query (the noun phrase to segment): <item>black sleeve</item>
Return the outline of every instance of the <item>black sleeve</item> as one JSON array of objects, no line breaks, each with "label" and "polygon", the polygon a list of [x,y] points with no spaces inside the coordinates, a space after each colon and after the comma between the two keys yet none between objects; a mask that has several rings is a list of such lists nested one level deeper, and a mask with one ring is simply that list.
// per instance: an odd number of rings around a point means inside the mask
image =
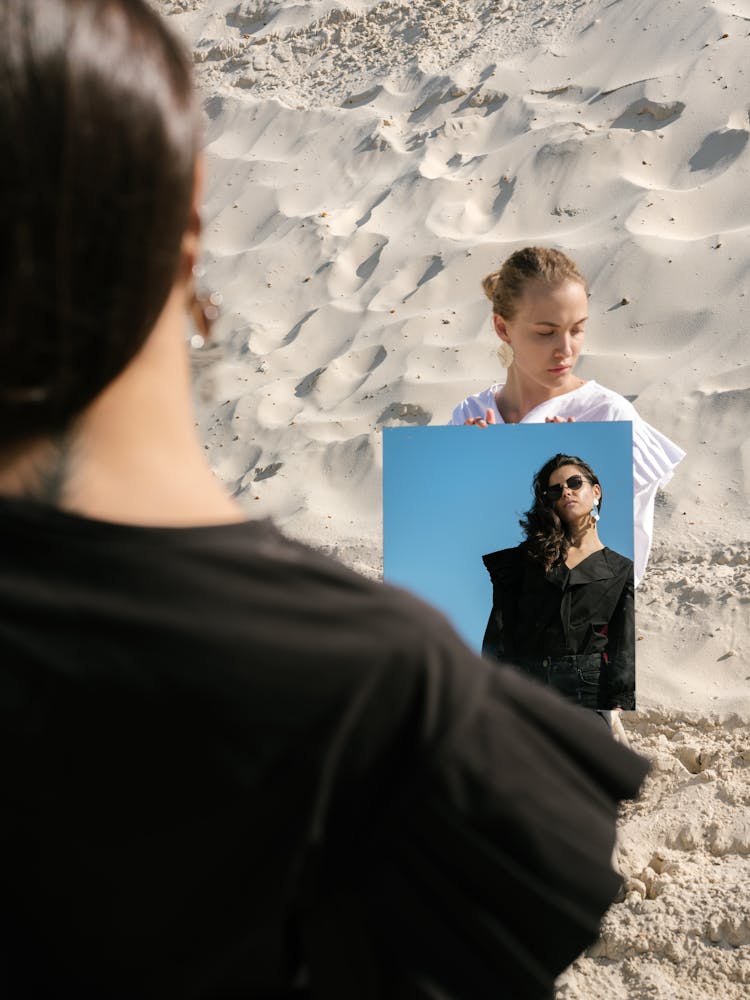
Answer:
[{"label": "black sleeve", "polygon": [[396,791],[358,849],[346,838],[350,874],[313,918],[315,939],[329,941],[318,954],[315,997],[468,1000],[548,1000],[556,977],[596,937],[599,921],[620,885],[611,865],[617,802],[636,793],[647,767],[644,761],[614,742],[599,719],[508,669],[476,659],[442,623],[433,621],[421,647],[423,684],[408,716],[422,736],[416,760],[401,755],[393,778]]},{"label": "black sleeve", "polygon": [[608,627],[606,679],[606,688],[607,708],[618,707],[627,710],[635,710],[635,635],[634,612],[634,584],[632,570],[628,576]]},{"label": "black sleeve", "polygon": [[515,609],[522,575],[519,548],[501,550],[481,557],[492,581],[492,604],[482,643],[482,655],[500,661],[512,659],[516,652],[515,630],[517,625]]}]

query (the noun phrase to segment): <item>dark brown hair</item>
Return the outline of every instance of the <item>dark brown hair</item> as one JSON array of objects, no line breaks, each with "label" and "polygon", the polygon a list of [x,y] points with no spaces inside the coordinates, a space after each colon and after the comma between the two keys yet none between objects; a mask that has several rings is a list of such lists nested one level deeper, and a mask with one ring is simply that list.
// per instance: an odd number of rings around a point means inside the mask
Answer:
[{"label": "dark brown hair", "polygon": [[4,0],[0,8],[0,130],[4,138],[0,167],[0,447],[12,446],[32,437],[62,430],[133,359],[158,317],[174,284],[191,209],[198,133],[189,58],[145,0]]},{"label": "dark brown hair", "polygon": [[[569,540],[564,524],[555,511],[553,502],[546,495],[550,477],[555,470],[567,465],[575,467],[588,482],[602,487],[593,469],[579,457],[558,453],[546,462],[536,474],[533,481],[534,502],[519,523],[525,533],[527,541],[527,550],[530,557],[542,565],[546,574],[555,563],[566,557],[569,547]],[[603,494],[598,501],[601,508],[603,500]]]},{"label": "dark brown hair", "polygon": [[531,281],[538,281],[554,288],[569,280],[578,281],[587,289],[586,281],[573,261],[561,251],[542,247],[526,247],[515,252],[495,271],[486,276],[482,283],[483,290],[492,304],[493,312],[508,321],[514,319],[518,301],[522,296],[527,283]]}]

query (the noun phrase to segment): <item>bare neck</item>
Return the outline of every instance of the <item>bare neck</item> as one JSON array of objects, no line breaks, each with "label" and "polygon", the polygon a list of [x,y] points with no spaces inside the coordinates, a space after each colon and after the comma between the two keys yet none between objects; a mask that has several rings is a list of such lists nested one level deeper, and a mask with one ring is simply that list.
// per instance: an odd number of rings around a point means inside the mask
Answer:
[{"label": "bare neck", "polygon": [[243,512],[213,475],[195,431],[190,382],[189,358],[184,341],[184,288],[176,285],[149,339],[128,366],[94,401],[64,434],[37,442],[0,464],[0,493],[48,503],[67,511],[102,520],[133,524],[176,527],[243,521]]},{"label": "bare neck", "polygon": [[577,389],[584,384],[584,380],[572,375],[558,390],[552,391],[526,378],[511,364],[507,371],[506,383],[496,395],[496,403],[505,423],[519,423],[534,409],[541,404]]},{"label": "bare neck", "polygon": [[580,524],[571,526],[568,532],[569,546],[565,559],[566,566],[572,568],[593,553],[605,548],[599,537],[596,525],[588,514],[582,519]]}]

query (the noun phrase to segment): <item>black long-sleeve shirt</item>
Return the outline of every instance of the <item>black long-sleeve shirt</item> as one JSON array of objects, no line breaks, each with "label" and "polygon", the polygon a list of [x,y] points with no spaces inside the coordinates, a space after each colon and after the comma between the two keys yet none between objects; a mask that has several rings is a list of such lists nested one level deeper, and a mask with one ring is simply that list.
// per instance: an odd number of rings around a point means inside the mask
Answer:
[{"label": "black long-sleeve shirt", "polygon": [[484,654],[524,667],[534,660],[577,655],[601,654],[604,673],[599,708],[620,707],[630,709],[635,708],[635,659],[633,561],[606,547],[593,553],[570,570],[561,559],[546,574],[538,563],[529,557],[526,542],[516,547],[497,551],[482,557],[493,584],[493,602],[483,643]]},{"label": "black long-sleeve shirt", "polygon": [[553,979],[596,934],[598,920],[619,886],[610,864],[617,800],[634,794],[646,769],[643,761],[613,742],[588,715],[510,672],[476,659],[439,615],[404,592],[376,584],[281,536],[268,522],[174,529],[114,525],[3,500],[0,516],[0,995],[15,998],[219,1000],[310,996],[324,1000],[435,997],[535,1000],[551,996]]}]

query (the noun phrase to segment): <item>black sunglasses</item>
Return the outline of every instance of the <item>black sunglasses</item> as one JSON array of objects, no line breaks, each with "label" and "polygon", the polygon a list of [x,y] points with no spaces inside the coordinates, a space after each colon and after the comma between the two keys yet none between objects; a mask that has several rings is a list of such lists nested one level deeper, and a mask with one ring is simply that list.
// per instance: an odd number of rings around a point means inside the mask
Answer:
[{"label": "black sunglasses", "polygon": [[589,481],[582,476],[577,474],[570,477],[566,480],[564,484],[558,484],[550,486],[544,491],[544,496],[554,502],[558,500],[562,497],[565,485],[572,491],[577,491],[582,487],[583,483]]}]

